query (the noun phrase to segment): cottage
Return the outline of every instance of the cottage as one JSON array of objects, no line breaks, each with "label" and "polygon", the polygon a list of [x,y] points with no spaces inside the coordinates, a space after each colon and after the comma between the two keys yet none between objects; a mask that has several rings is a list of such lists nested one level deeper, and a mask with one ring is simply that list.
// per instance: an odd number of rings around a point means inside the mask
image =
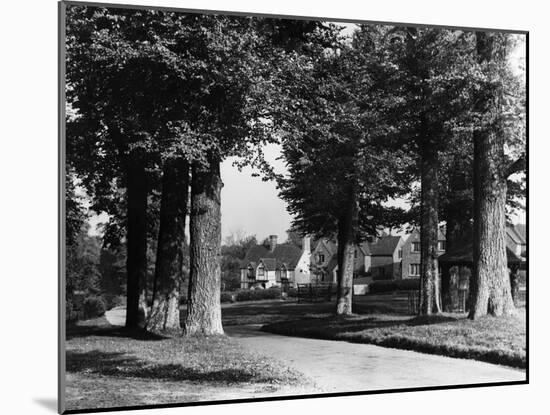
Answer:
[{"label": "cottage", "polygon": [[[402,260],[401,274],[398,278],[404,279],[411,278],[420,278],[420,265],[421,261],[420,252],[420,231],[416,228],[407,238],[402,247],[400,257]],[[446,238],[443,230],[439,228],[438,235],[438,239],[437,252],[439,256],[445,253],[446,249]]]},{"label": "cottage", "polygon": [[304,237],[302,241],[302,249],[293,244],[288,243],[280,244],[277,243],[277,235],[269,235],[269,244],[263,244],[252,246],[246,254],[245,258],[241,264],[241,289],[260,288],[268,288],[274,286],[280,286],[284,288],[295,285],[299,283],[311,283],[310,262],[311,253],[310,250],[310,237]]},{"label": "cottage", "polygon": [[506,243],[508,248],[512,250],[516,256],[525,258],[526,254],[526,250],[527,244],[525,234],[525,225],[520,224],[516,225],[509,224],[506,228]]},{"label": "cottage", "polygon": [[370,273],[374,279],[397,279],[401,278],[401,262],[403,253],[402,249],[404,242],[403,237],[389,235],[378,238],[369,244],[370,248]]},{"label": "cottage", "polygon": [[[337,282],[337,274],[338,270],[337,259],[337,243],[327,238],[323,238],[318,241],[311,255],[311,268],[314,280],[321,282]],[[370,266],[370,250],[368,242],[364,242],[354,247],[354,278],[363,277]]]}]

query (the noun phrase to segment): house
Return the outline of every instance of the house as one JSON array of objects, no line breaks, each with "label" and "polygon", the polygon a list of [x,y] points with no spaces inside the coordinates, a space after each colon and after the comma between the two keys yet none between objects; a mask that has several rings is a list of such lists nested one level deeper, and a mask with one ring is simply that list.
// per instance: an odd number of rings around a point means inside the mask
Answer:
[{"label": "house", "polygon": [[311,282],[310,264],[311,259],[310,244],[310,237],[303,237],[302,249],[291,243],[277,244],[278,235],[270,235],[268,244],[261,244],[252,246],[246,254],[244,259],[241,264],[241,289],[260,288],[268,288],[274,286],[281,286],[285,288],[290,286],[294,286],[299,283],[307,283]]},{"label": "house", "polygon": [[[402,265],[401,274],[399,278],[403,279],[412,278],[420,278],[420,265],[421,261],[420,252],[420,230],[416,229],[411,233],[410,233],[402,247],[402,251],[400,255],[402,259]],[[446,249],[446,238],[442,229],[439,229],[438,234],[438,256],[442,255]]]},{"label": "house", "polygon": [[525,232],[525,225],[520,224],[516,225],[508,224],[506,228],[506,243],[508,248],[517,256],[521,258],[526,258],[526,250],[527,244]]},{"label": "house", "polygon": [[[327,238],[322,238],[317,243],[311,255],[311,268],[314,280],[318,282],[337,282],[337,274],[338,270],[337,259],[337,243]],[[368,242],[364,242],[354,247],[354,279],[365,275],[368,265],[370,268],[370,251]]]},{"label": "house", "polygon": [[369,243],[370,251],[370,266],[365,270],[371,274],[373,279],[400,279],[402,273],[401,269],[402,253],[403,253],[402,248],[405,241],[401,236],[397,236],[387,235],[373,240],[373,242]]}]

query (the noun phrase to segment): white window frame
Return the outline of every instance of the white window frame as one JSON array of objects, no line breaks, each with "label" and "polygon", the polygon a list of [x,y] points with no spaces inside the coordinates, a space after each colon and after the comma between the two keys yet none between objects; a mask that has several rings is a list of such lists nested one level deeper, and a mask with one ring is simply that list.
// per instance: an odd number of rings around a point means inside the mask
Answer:
[{"label": "white window frame", "polygon": [[[414,277],[419,277],[420,275],[420,264],[418,263],[413,263],[409,264],[409,276]],[[418,271],[418,273],[414,273],[414,268],[417,267]]]}]

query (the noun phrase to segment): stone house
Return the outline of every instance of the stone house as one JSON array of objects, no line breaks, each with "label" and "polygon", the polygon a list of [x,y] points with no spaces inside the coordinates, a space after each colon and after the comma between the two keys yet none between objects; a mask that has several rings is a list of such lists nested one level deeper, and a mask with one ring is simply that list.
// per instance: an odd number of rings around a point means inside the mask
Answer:
[{"label": "stone house", "polygon": [[526,249],[527,245],[525,233],[525,226],[520,224],[516,225],[508,224],[506,228],[506,243],[509,248],[513,251],[515,255],[521,258],[525,258],[526,254]]},{"label": "stone house", "polygon": [[[401,275],[399,278],[403,279],[412,278],[419,278],[421,270],[420,267],[421,260],[420,251],[420,229],[416,229],[411,233],[409,234],[402,247],[402,252],[400,253],[402,260],[402,266]],[[438,234],[438,256],[442,255],[446,249],[446,238],[442,229],[439,229]]]},{"label": "stone house", "polygon": [[241,276],[240,280],[242,289],[258,288],[269,288],[275,286],[280,286],[284,288],[291,286],[295,286],[299,283],[311,283],[310,261],[311,261],[310,237],[303,237],[302,249],[291,243],[277,244],[277,235],[270,235],[268,245],[260,244],[251,247],[246,254],[244,259],[241,264]]},{"label": "stone house", "polygon": [[[337,260],[337,243],[327,238],[322,238],[316,244],[311,256],[311,268],[314,280],[318,282],[330,282],[337,283],[337,278],[338,267]],[[368,242],[364,242],[355,246],[354,255],[354,278],[364,276],[370,266],[370,250]]]},{"label": "stone house", "polygon": [[384,279],[400,279],[402,272],[401,267],[404,239],[400,236],[394,236],[390,235],[378,238],[369,244],[370,250],[370,266],[367,270],[371,274],[373,279],[377,280]]}]

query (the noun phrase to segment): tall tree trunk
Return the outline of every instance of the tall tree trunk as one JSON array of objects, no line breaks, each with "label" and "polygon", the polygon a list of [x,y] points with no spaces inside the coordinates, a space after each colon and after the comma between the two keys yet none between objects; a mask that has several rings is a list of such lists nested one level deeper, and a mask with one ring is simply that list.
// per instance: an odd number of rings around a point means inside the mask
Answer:
[{"label": "tall tree trunk", "polygon": [[439,226],[438,217],[438,161],[437,152],[428,146],[423,152],[421,158],[421,285],[419,315],[428,315],[434,312],[441,312],[439,289],[437,250]]},{"label": "tall tree trunk", "polygon": [[[476,98],[476,111],[491,117],[484,126],[474,132],[474,215],[473,266],[472,281],[470,289],[470,319],[476,319],[487,314],[496,316],[513,314],[515,309],[512,299],[510,283],[507,268],[505,210],[507,186],[504,169],[505,163],[504,146],[505,142],[501,119],[500,92],[496,87],[488,91],[481,91]],[[495,61],[503,58],[498,42],[498,34],[490,34],[482,32],[476,32],[478,60],[482,64]]]},{"label": "tall tree trunk", "polygon": [[178,330],[180,326],[179,304],[180,292],[180,287],[183,277],[183,259],[185,243],[185,224],[187,212],[189,190],[189,166],[186,160],[179,158],[167,160],[163,169],[162,188],[159,231],[158,235],[153,294],[153,303],[147,324],[147,328],[152,331],[165,331]]},{"label": "tall tree trunk", "polygon": [[353,274],[354,264],[354,254],[358,221],[358,202],[353,184],[349,190],[347,204],[344,213],[339,221],[338,228],[338,254],[337,292],[336,315],[352,315]]},{"label": "tall tree trunk", "polygon": [[147,180],[144,156],[135,151],[128,156],[126,177],[127,185],[127,286],[126,327],[130,329],[138,328],[143,322],[140,316],[140,289],[146,281],[147,269],[147,232],[146,228],[147,218]]},{"label": "tall tree trunk", "polygon": [[221,270],[220,266],[221,256],[221,193],[222,183],[220,173],[220,161],[212,156],[209,160],[210,166],[208,172],[198,168],[193,168],[191,189],[190,246],[190,273],[187,312],[184,330],[186,335],[203,334],[208,335],[223,334],[221,315],[220,293],[221,289]]}]

